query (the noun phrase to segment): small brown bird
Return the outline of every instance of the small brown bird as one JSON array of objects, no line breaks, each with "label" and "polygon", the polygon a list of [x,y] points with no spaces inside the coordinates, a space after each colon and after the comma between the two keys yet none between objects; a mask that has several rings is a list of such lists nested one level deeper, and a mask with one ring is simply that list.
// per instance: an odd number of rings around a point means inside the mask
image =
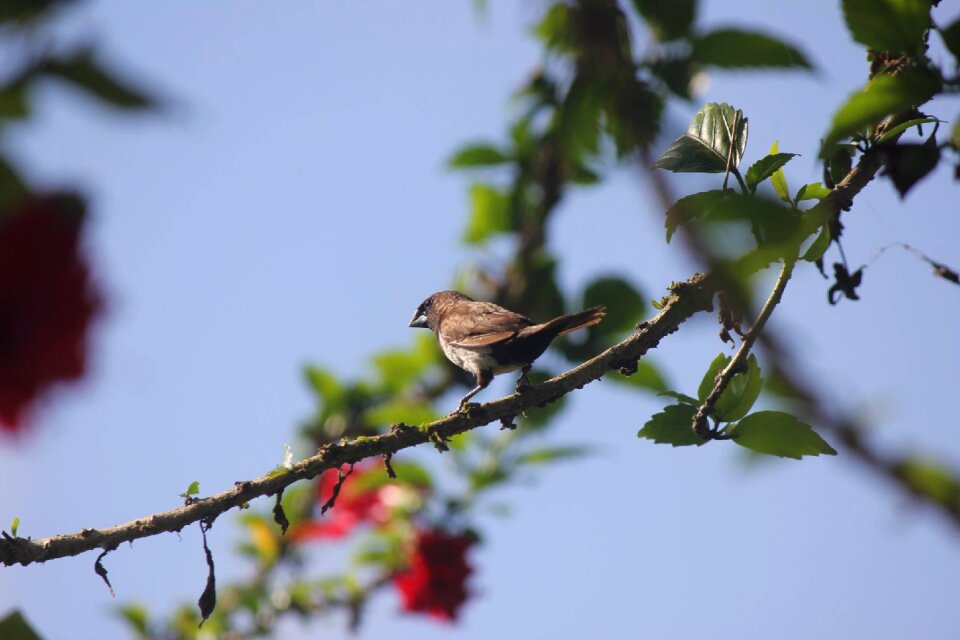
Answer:
[{"label": "small brown bird", "polygon": [[419,328],[428,328],[436,333],[443,352],[451,362],[475,376],[477,385],[461,399],[458,411],[463,411],[469,399],[490,384],[494,375],[520,369],[521,375],[517,383],[517,393],[529,386],[527,376],[532,364],[558,336],[599,323],[605,315],[605,308],[600,306],[560,316],[545,323],[537,324],[527,317],[489,302],[476,301],[456,291],[441,291],[430,296],[419,305],[408,326]]}]

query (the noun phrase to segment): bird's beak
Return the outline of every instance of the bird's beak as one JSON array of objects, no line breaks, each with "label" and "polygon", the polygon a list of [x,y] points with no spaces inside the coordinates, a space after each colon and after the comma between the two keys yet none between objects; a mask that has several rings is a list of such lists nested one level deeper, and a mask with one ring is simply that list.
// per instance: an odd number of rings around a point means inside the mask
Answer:
[{"label": "bird's beak", "polygon": [[427,322],[426,314],[421,314],[419,315],[414,315],[408,326],[414,328],[429,328]]}]

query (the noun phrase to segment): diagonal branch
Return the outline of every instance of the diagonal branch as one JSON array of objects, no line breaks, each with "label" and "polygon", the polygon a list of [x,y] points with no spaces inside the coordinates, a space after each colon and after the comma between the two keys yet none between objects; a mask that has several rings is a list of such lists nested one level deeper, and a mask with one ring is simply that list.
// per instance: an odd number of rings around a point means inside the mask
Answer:
[{"label": "diagonal branch", "polygon": [[276,494],[297,481],[314,478],[326,470],[374,456],[390,454],[431,441],[442,441],[457,434],[494,422],[515,417],[525,410],[554,402],[570,392],[598,379],[611,370],[630,369],[645,354],[696,312],[710,310],[715,289],[712,278],[699,274],[674,287],[659,314],[649,321],[640,324],[630,336],[592,359],[521,394],[514,394],[483,405],[465,414],[454,414],[421,426],[395,425],[390,433],[372,437],[360,437],[346,443],[325,445],[314,455],[295,464],[288,472],[236,483],[236,487],[176,509],[145,516],[124,524],[101,529],[84,529],[76,533],[35,540],[13,537],[4,532],[0,545],[0,562],[4,565],[23,565],[76,555],[95,549],[112,550],[122,543],[167,532],[179,531],[188,525],[200,521],[211,522],[224,513],[259,497]]}]

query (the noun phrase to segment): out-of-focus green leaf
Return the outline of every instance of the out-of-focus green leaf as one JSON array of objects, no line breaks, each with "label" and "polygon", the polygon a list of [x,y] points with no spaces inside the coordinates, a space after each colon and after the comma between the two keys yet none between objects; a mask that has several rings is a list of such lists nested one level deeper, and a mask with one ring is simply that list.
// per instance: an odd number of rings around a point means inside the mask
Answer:
[{"label": "out-of-focus green leaf", "polygon": [[30,105],[28,97],[28,93],[29,83],[24,79],[18,79],[0,88],[0,123],[4,120],[19,120],[28,116],[30,112]]},{"label": "out-of-focus green leaf", "polygon": [[597,335],[605,335],[619,334],[625,331],[632,330],[641,319],[646,308],[645,297],[623,278],[615,276],[606,276],[595,279],[584,289],[582,307],[587,308],[601,305],[606,307],[606,315],[601,323],[591,328]]},{"label": "out-of-focus green leaf", "polygon": [[633,0],[633,4],[637,11],[648,24],[654,38],[660,41],[670,41],[686,36],[689,32],[696,16],[697,0]]},{"label": "out-of-focus green leaf", "polygon": [[728,168],[732,170],[738,167],[742,159],[748,136],[748,121],[742,112],[725,103],[709,103],[697,113],[685,134],[673,142],[653,166],[675,172],[723,173],[728,167],[728,156],[732,156]]},{"label": "out-of-focus green leaf", "polygon": [[552,5],[543,18],[533,29],[533,34],[540,38],[548,50],[567,51],[573,46],[571,27],[570,8],[564,1]]},{"label": "out-of-focus green leaf", "polygon": [[663,98],[644,81],[637,80],[629,83],[617,91],[612,101],[615,108],[607,109],[605,121],[607,130],[614,142],[618,158],[622,159],[635,151],[638,147],[646,149],[655,139],[659,131],[661,116],[664,107]]},{"label": "out-of-focus green leaf", "polygon": [[423,403],[413,402],[406,400],[398,399],[381,404],[370,409],[365,414],[366,420],[372,425],[389,425],[397,423],[403,423],[409,425],[417,425],[432,422],[441,416],[430,406]]},{"label": "out-of-focus green leaf", "polygon": [[684,404],[679,405],[672,405],[665,407],[663,412],[655,414],[645,424],[638,433],[638,437],[649,439],[659,444],[670,444],[675,447],[681,446],[698,445],[705,443],[692,430],[693,417],[696,411],[696,407]]},{"label": "out-of-focus green leaf", "polygon": [[[521,428],[540,428],[546,426],[555,415],[564,408],[566,401],[566,397],[562,397],[558,401],[548,404],[543,407],[539,407],[527,409],[521,417],[523,425]],[[554,376],[550,372],[535,369],[527,376],[531,384],[541,384]]]},{"label": "out-of-focus green leaf", "polygon": [[899,475],[907,481],[909,485],[921,493],[941,503],[956,507],[960,502],[960,482],[949,467],[938,461],[920,457],[911,457],[898,464],[896,468]]},{"label": "out-of-focus green leaf", "polygon": [[948,26],[939,29],[940,34],[943,41],[948,50],[960,61],[960,17]]},{"label": "out-of-focus green leaf", "polygon": [[342,400],[344,393],[344,388],[336,376],[327,370],[320,367],[311,365],[306,367],[304,373],[307,380],[313,390],[327,403],[336,403]]},{"label": "out-of-focus green leaf", "polygon": [[372,360],[378,375],[378,381],[382,389],[391,393],[396,393],[405,389],[412,383],[419,379],[432,363],[429,353],[425,353],[421,350],[388,350],[375,355]]},{"label": "out-of-focus green leaf", "polygon": [[749,167],[745,176],[745,180],[751,191],[755,191],[758,185],[775,174],[782,167],[794,157],[799,154],[790,153],[773,153],[762,158]]},{"label": "out-of-focus green leaf", "polygon": [[895,76],[885,74],[874,77],[862,89],[850,96],[844,104],[835,112],[830,131],[826,134],[825,146],[854,134],[889,115],[901,113],[925,102],[941,90],[942,84],[941,80],[927,72],[911,68]]},{"label": "out-of-focus green leaf", "polygon": [[808,200],[821,200],[829,195],[832,190],[822,185],[822,183],[817,182],[807,184],[801,187],[798,191],[795,198],[797,202]]},{"label": "out-of-focus green leaf", "polygon": [[494,234],[510,231],[512,227],[510,199],[509,194],[504,193],[487,184],[479,183],[472,185],[470,192],[471,212],[463,240],[469,244],[481,244]]},{"label": "out-of-focus green leaf", "polygon": [[0,220],[11,205],[26,197],[28,193],[27,187],[15,170],[1,155],[0,157]]},{"label": "out-of-focus green leaf", "polygon": [[799,459],[805,456],[815,456],[823,454],[836,455],[836,451],[808,425],[789,414],[777,411],[761,411],[750,415],[743,419],[729,430],[737,444],[758,452],[783,457]]},{"label": "out-of-focus green leaf", "polygon": [[730,190],[712,190],[689,195],[682,198],[669,208],[665,216],[666,239],[668,244],[679,225],[688,221],[705,217],[711,211],[719,207],[726,198],[730,196]]},{"label": "out-of-focus green leaf", "polygon": [[502,164],[510,161],[510,156],[498,148],[490,144],[482,143],[477,143],[460,148],[448,161],[448,165],[452,168],[466,168],[492,166]]},{"label": "out-of-focus green leaf", "polygon": [[559,113],[558,129],[562,148],[575,158],[597,155],[600,145],[601,123],[603,111],[603,95],[598,85],[578,76],[571,85]]},{"label": "out-of-focus green leaf", "polygon": [[31,626],[19,610],[15,610],[10,613],[0,620],[0,637],[4,640],[42,640],[40,636]]},{"label": "out-of-focus green leaf", "polygon": [[662,57],[648,63],[648,67],[653,75],[660,79],[671,92],[685,99],[691,99],[691,83],[696,68],[688,57]]},{"label": "out-of-focus green leaf", "polygon": [[75,0],[3,0],[0,4],[0,23],[9,22],[16,22],[25,23],[43,17],[50,11],[75,2]]},{"label": "out-of-focus green leaf", "polygon": [[668,384],[664,376],[659,367],[645,359],[637,362],[637,371],[629,376],[622,374],[617,371],[612,371],[607,374],[606,378],[616,383],[624,385],[656,392],[662,395],[668,388]]},{"label": "out-of-focus green leaf", "polygon": [[816,262],[822,258],[829,246],[831,241],[831,236],[829,228],[829,224],[825,224],[814,241],[802,255],[802,259],[809,262]]},{"label": "out-of-focus green leaf", "polygon": [[[775,191],[780,199],[786,202],[791,203],[789,189],[785,174],[781,166],[776,169],[771,175],[771,183]],[[779,155],[778,148],[778,141],[774,141],[770,149],[770,155]]]},{"label": "out-of-focus green leaf", "polygon": [[901,52],[916,56],[920,55],[924,49],[923,38],[924,31],[932,26],[930,15],[931,4],[930,0],[842,0],[844,16],[848,28],[856,41],[878,51]]},{"label": "out-of-focus green leaf", "polygon": [[919,144],[908,143],[896,145],[886,150],[885,157],[886,176],[890,178],[901,197],[904,198],[909,190],[919,181],[935,169],[940,159],[940,150],[935,137],[931,135],[925,143]]},{"label": "out-of-focus green leaf", "polygon": [[117,612],[122,619],[125,620],[134,631],[141,636],[147,636],[149,631],[148,627],[149,619],[147,608],[141,604],[131,604],[120,607]]},{"label": "out-of-focus green leaf", "polygon": [[796,229],[799,219],[796,211],[767,198],[746,195],[729,190],[715,190],[691,195],[681,199],[667,211],[666,228],[668,242],[681,222],[692,220],[697,220],[708,223],[719,223],[740,222],[749,223],[751,229],[758,242],[772,244],[791,238]]},{"label": "out-of-focus green leaf", "polygon": [[702,64],[730,68],[757,67],[797,68],[812,69],[812,65],[799,49],[779,39],[766,34],[735,29],[718,29],[696,36],[693,40],[692,59]]},{"label": "out-of-focus green leaf", "polygon": [[574,446],[566,446],[548,447],[531,450],[520,455],[514,460],[519,464],[542,464],[582,457],[591,454],[591,447],[583,445],[576,445]]},{"label": "out-of-focus green leaf", "polygon": [[66,81],[89,94],[105,104],[122,109],[139,110],[156,106],[156,100],[145,91],[124,80],[119,79],[114,73],[107,70],[95,59],[91,51],[80,51],[69,57],[55,57],[46,59],[41,65],[40,70],[46,75],[54,76]]},{"label": "out-of-focus green leaf", "polygon": [[423,489],[430,489],[434,486],[432,476],[426,468],[414,462],[405,462],[395,461],[390,464],[397,475],[396,479],[390,478],[384,468],[367,471],[360,475],[350,476],[353,489],[360,493],[371,491],[390,484],[398,484]]},{"label": "out-of-focus green leaf", "polygon": [[759,396],[762,386],[761,370],[755,356],[751,354],[748,358],[745,371],[739,372],[733,375],[714,407],[714,412],[718,419],[725,422],[733,422],[745,416],[753,406]]},{"label": "out-of-focus green leaf", "polygon": [[659,392],[657,396],[671,397],[679,401],[683,404],[697,406],[700,404],[698,400],[688,395],[670,390]]}]

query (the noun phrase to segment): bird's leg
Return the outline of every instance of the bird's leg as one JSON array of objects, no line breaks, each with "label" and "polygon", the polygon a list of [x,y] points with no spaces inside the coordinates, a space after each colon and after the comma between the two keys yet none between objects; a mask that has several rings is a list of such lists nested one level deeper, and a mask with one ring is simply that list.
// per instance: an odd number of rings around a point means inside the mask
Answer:
[{"label": "bird's leg", "polygon": [[528,364],[521,369],[521,372],[516,384],[515,390],[517,394],[522,394],[526,392],[530,389],[531,385],[528,378],[528,374],[532,368],[532,364]]},{"label": "bird's leg", "polygon": [[493,379],[493,375],[492,371],[486,370],[481,370],[475,374],[477,385],[466,394],[460,401],[457,412],[462,413],[469,412],[471,406],[477,406],[473,403],[468,403],[469,399],[488,386]]}]

